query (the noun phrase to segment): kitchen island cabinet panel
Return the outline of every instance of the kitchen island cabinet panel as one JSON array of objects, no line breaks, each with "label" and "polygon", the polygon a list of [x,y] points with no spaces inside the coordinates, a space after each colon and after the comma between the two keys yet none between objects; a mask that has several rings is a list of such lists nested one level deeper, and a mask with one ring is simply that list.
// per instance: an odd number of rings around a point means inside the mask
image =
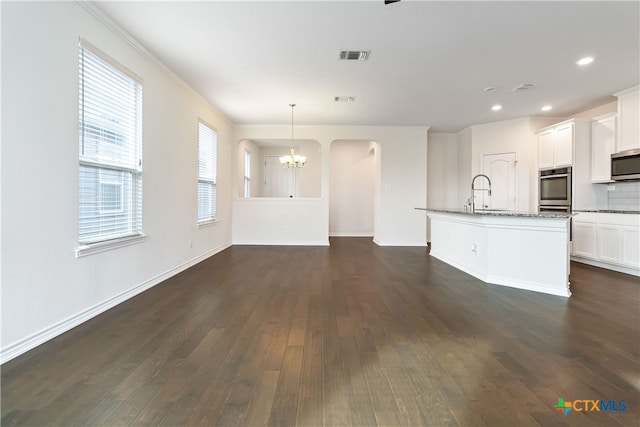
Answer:
[{"label": "kitchen island cabinet panel", "polygon": [[431,221],[431,244],[430,255],[488,283],[567,297],[571,295],[568,278],[569,272],[569,214],[548,214],[504,212],[468,212],[449,210],[425,209]]}]

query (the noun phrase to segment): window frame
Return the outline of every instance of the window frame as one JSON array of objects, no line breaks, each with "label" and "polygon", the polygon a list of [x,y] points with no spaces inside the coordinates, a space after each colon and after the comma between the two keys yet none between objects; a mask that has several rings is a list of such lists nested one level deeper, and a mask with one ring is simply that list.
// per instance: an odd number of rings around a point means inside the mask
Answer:
[{"label": "window frame", "polygon": [[[196,218],[198,227],[206,226],[218,223],[217,214],[217,149],[218,145],[217,141],[218,135],[217,129],[199,117],[198,121],[197,162],[197,195]],[[213,176],[205,176],[201,175],[201,158],[203,155],[204,141],[201,140],[201,126],[213,134],[212,143],[212,151],[211,149],[212,158],[211,167]],[[208,201],[212,206],[212,212],[211,216],[201,218],[200,211],[200,207],[202,202],[200,188],[201,185],[206,185],[212,190],[207,194],[211,195]]]},{"label": "window frame", "polygon": [[[142,169],[143,83],[142,79],[86,40],[80,38],[78,46],[79,63],[78,112],[78,157],[79,183],[78,206],[78,246],[75,250],[76,257],[83,256],[144,241],[145,237],[142,226]],[[103,104],[91,97],[89,92],[102,89],[100,86],[108,85],[110,79],[122,79],[131,86],[129,120],[126,125],[119,125],[108,98]],[[128,215],[122,221],[114,222],[113,232],[91,233],[86,232],[87,223],[83,226],[84,221],[107,221],[109,215],[123,215],[126,209]],[[103,209],[101,202],[103,194],[103,185],[116,185],[120,187],[120,205],[118,209]],[[113,74],[106,74],[105,79],[86,89],[87,83],[93,78],[100,65],[85,65],[88,51],[90,61],[104,62],[113,69]],[[105,171],[120,172],[120,179],[111,179],[103,177]],[[87,187],[96,193],[88,199],[84,198],[82,193]],[[83,214],[82,209],[93,204],[94,214]],[[95,180],[84,180],[83,174],[95,173]],[[116,92],[123,87],[115,85],[107,88]],[[127,230],[117,231],[121,224],[126,224]]]}]

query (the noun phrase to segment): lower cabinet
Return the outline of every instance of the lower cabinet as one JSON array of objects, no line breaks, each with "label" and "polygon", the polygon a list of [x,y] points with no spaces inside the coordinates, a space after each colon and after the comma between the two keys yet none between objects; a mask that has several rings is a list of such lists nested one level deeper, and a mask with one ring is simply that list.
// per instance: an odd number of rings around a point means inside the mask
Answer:
[{"label": "lower cabinet", "polygon": [[597,231],[596,223],[578,222],[573,221],[573,228],[572,255],[592,259],[596,259],[597,255],[596,235]]},{"label": "lower cabinet", "polygon": [[573,218],[572,256],[583,259],[597,261],[602,263],[625,267],[635,270],[640,269],[640,216],[631,214],[589,213],[580,213]]},{"label": "lower cabinet", "polygon": [[602,225],[598,224],[597,231],[597,238],[598,242],[597,259],[601,261],[618,264],[622,264],[622,230],[620,226],[607,224]]},{"label": "lower cabinet", "polygon": [[622,227],[622,263],[623,265],[635,268],[640,268],[640,227]]}]

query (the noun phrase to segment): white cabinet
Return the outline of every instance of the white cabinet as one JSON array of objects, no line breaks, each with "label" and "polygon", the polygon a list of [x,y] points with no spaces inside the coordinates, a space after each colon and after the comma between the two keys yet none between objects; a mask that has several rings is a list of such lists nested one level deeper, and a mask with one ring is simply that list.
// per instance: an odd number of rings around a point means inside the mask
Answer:
[{"label": "white cabinet", "polygon": [[598,224],[597,232],[598,246],[598,260],[627,267],[636,268],[640,268],[640,227],[611,224]]},{"label": "white cabinet", "polygon": [[549,128],[546,128],[538,134],[539,144],[539,169],[570,166],[574,163],[573,162],[574,126],[573,120],[569,122],[564,122]]},{"label": "white cabinet", "polygon": [[[575,216],[572,221],[573,233],[572,249],[571,253],[575,260],[590,263],[594,261],[599,266],[629,273],[640,275],[640,214],[594,213],[586,213],[582,212]],[[624,269],[614,268],[618,265]]]},{"label": "white cabinet", "polygon": [[603,116],[595,117],[592,123],[592,131],[591,135],[592,139],[591,166],[591,182],[598,183],[611,182],[611,154],[615,152],[617,114],[612,113]]},{"label": "white cabinet", "polygon": [[640,148],[640,85],[632,88],[613,94],[618,97],[618,114],[619,118],[617,127],[618,135],[616,148],[616,152]]},{"label": "white cabinet", "polygon": [[573,164],[574,127],[574,126],[572,122],[555,127],[554,144],[554,167],[569,166]]},{"label": "white cabinet", "polygon": [[[573,236],[572,245],[572,255],[590,259],[597,259],[597,254],[596,252],[597,248],[596,244],[597,228],[595,217],[593,222],[582,221],[578,221],[574,218],[572,226],[572,232]],[[577,216],[583,216],[581,214]]]},{"label": "white cabinet", "polygon": [[626,266],[639,268],[640,264],[640,229],[637,227],[622,227],[622,264]]},{"label": "white cabinet", "polygon": [[575,118],[538,130],[539,169],[555,168],[572,166],[572,204],[574,210],[592,210],[601,209],[607,205],[607,195],[605,186],[593,185],[592,180],[592,168],[591,119]]},{"label": "white cabinet", "polygon": [[622,234],[620,226],[608,224],[598,224],[597,229],[597,259],[604,262],[620,264],[622,259],[622,249],[621,251]]},{"label": "white cabinet", "polygon": [[538,135],[539,139],[539,168],[541,169],[554,167],[554,144],[553,140],[554,134],[552,130],[548,130],[543,132]]}]

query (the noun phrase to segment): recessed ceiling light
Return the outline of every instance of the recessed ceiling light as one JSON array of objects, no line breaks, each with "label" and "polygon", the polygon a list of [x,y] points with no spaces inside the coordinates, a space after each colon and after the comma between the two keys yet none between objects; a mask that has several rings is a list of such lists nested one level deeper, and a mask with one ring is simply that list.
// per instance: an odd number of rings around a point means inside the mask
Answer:
[{"label": "recessed ceiling light", "polygon": [[494,111],[498,111],[502,109],[502,106],[500,105],[495,105],[490,108]]},{"label": "recessed ceiling light", "polygon": [[552,106],[548,105],[546,105],[541,108],[542,111],[548,111],[552,110]]},{"label": "recessed ceiling light", "polygon": [[577,61],[576,64],[581,66],[589,64],[593,62],[595,58],[591,57],[584,57]]}]

